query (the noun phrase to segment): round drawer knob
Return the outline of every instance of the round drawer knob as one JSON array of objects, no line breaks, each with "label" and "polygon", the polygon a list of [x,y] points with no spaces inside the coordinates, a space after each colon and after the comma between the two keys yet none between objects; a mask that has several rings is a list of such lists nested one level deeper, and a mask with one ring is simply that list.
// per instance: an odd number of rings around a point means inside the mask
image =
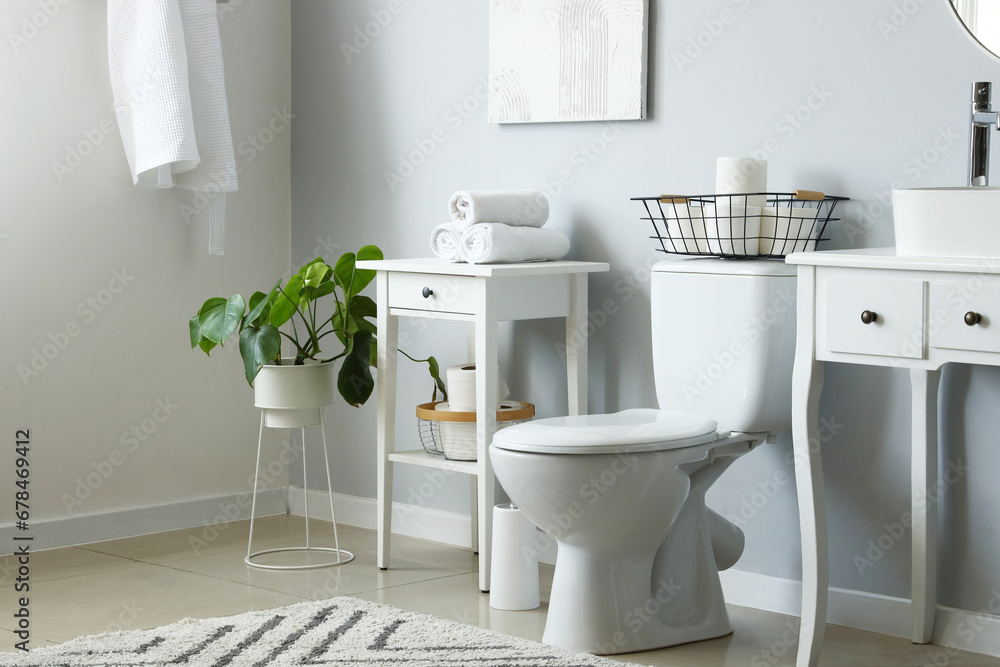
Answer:
[{"label": "round drawer knob", "polygon": [[430,297],[432,296],[434,292],[428,287],[424,287],[422,291],[422,295],[425,299]]},{"label": "round drawer knob", "polygon": [[861,315],[861,321],[867,325],[877,321],[879,316],[873,311],[868,310],[864,310]]},{"label": "round drawer knob", "polygon": [[982,315],[974,311],[970,311],[965,314],[964,319],[965,323],[969,326],[974,326],[978,324],[982,321]]}]

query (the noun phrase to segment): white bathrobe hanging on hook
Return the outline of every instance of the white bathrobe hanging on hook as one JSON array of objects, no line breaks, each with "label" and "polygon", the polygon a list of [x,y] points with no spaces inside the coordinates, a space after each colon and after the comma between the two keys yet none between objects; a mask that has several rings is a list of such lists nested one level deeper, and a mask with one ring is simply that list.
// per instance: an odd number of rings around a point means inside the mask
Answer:
[{"label": "white bathrobe hanging on hook", "polygon": [[[181,187],[201,193],[209,213],[209,252],[215,256],[224,254],[225,193],[238,190],[237,173],[226,98],[223,62],[215,0],[108,0],[108,31],[110,72],[117,120],[135,186],[155,188]],[[190,207],[199,211],[205,204]]]}]

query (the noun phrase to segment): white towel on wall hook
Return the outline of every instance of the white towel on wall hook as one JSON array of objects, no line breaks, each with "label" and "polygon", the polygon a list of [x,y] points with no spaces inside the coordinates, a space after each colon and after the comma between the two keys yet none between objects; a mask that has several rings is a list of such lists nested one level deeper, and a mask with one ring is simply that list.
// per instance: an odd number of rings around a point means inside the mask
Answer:
[{"label": "white towel on wall hook", "polygon": [[225,89],[223,62],[215,0],[108,0],[109,65],[117,120],[135,186],[155,188],[179,187],[203,193],[209,202],[209,252],[215,256],[224,254],[225,193],[239,189]]}]

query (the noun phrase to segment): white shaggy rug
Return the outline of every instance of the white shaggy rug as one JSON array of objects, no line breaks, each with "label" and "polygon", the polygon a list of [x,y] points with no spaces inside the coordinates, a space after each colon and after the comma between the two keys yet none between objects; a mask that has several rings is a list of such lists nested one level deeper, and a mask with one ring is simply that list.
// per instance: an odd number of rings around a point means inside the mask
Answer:
[{"label": "white shaggy rug", "polygon": [[76,639],[59,645],[34,649],[27,653],[0,653],[0,667],[35,666],[140,667],[176,665],[195,667],[287,667],[305,665],[407,665],[428,666],[451,665],[487,665],[494,667],[621,667],[622,663],[590,655],[568,651],[454,622],[409,612],[349,597],[341,597],[223,618],[200,620],[187,619],[161,628],[110,633]]}]

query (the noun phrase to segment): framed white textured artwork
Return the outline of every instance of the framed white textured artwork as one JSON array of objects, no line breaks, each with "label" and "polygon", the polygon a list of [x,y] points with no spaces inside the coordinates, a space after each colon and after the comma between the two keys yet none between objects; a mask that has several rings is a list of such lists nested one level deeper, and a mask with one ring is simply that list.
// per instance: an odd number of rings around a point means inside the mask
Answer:
[{"label": "framed white textured artwork", "polygon": [[647,30],[648,0],[490,0],[489,47],[489,121],[496,123],[629,120],[646,118]]}]

